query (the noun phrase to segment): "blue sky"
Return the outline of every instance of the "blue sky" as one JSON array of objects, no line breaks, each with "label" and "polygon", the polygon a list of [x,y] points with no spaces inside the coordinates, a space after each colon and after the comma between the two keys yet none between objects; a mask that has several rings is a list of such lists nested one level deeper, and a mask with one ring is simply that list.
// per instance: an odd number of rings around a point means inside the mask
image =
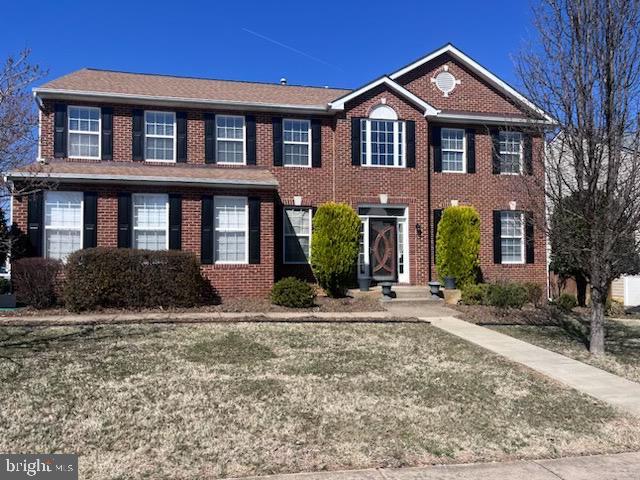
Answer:
[{"label": "blue sky", "polygon": [[23,1],[5,2],[0,33],[0,59],[25,47],[32,48],[34,60],[49,69],[49,79],[86,66],[128,71],[256,81],[276,82],[282,77],[288,78],[290,84],[355,87],[400,67],[450,41],[503,79],[517,86],[511,57],[530,34],[530,6],[527,0],[459,0],[455,2],[417,1],[406,2],[310,0],[258,2],[232,0],[202,2],[157,0],[153,2],[123,1]]}]

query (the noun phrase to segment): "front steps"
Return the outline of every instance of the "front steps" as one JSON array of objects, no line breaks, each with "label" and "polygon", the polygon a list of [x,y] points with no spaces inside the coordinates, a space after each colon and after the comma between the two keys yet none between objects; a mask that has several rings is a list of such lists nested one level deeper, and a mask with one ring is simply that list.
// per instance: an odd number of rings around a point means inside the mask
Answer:
[{"label": "front steps", "polygon": [[408,305],[419,305],[421,304],[436,305],[445,303],[442,299],[433,299],[431,296],[429,286],[399,285],[395,284],[392,289],[396,296],[390,300],[386,300],[383,298],[380,286],[371,287],[370,292],[361,292],[358,290],[353,290],[348,293],[354,296],[370,296],[378,299],[385,304]]}]

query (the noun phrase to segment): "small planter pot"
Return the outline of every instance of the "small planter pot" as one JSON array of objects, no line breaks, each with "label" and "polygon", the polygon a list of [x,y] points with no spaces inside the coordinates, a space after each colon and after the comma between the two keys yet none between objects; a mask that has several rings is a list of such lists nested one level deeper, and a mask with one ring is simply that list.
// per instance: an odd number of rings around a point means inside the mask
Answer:
[{"label": "small planter pot", "polygon": [[444,278],[444,285],[445,289],[456,289],[456,278],[454,277],[447,276],[445,277]]},{"label": "small planter pot", "polygon": [[16,308],[16,295],[14,294],[1,294],[0,297],[0,308]]},{"label": "small planter pot", "polygon": [[428,283],[428,284],[430,288],[430,293],[432,298],[437,299],[435,298],[440,299],[441,297],[440,298],[441,293],[440,292],[441,286],[440,282],[436,281],[432,281]]},{"label": "small planter pot", "polygon": [[371,280],[370,278],[359,278],[358,280],[359,290],[363,292],[366,292],[370,290]]}]

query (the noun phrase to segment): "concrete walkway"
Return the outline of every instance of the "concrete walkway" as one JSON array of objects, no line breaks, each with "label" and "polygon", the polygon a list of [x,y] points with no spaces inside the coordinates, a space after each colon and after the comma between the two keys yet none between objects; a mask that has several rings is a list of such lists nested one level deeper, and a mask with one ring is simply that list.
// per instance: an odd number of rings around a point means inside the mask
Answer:
[{"label": "concrete walkway", "polygon": [[484,464],[446,465],[396,469],[369,469],[363,470],[276,475],[261,477],[251,477],[251,480],[400,480],[511,480],[516,479],[541,480],[637,480],[640,476],[640,453],[622,453],[624,454],[565,458],[549,460],[524,461]]},{"label": "concrete walkway", "polygon": [[[493,330],[475,325],[453,317],[423,318],[429,321],[434,326],[493,352],[526,366],[573,388],[619,408],[640,416],[640,384],[628,380],[581,362],[530,344]],[[636,478],[640,478],[640,470],[638,470]]]}]

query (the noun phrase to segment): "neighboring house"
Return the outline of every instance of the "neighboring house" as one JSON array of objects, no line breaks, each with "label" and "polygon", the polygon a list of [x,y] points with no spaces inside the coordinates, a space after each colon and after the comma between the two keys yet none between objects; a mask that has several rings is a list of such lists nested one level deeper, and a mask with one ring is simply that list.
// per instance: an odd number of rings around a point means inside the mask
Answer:
[{"label": "neighboring house", "polygon": [[332,200],[351,204],[363,221],[359,276],[370,276],[374,230],[370,227],[382,220],[397,228],[396,276],[399,283],[424,285],[436,275],[434,264],[434,224],[443,208],[456,203],[476,206],[482,219],[480,263],[485,280],[531,281],[546,285],[547,271],[544,233],[526,221],[528,199],[522,184],[544,175],[532,158],[542,140],[527,133],[525,126],[550,119],[514,89],[449,44],[392,73],[353,90],[203,79],[83,69],[49,82],[34,91],[41,113],[40,163],[7,174],[16,184],[35,173],[57,182],[55,190],[14,199],[13,221],[29,235],[34,254],[62,259],[75,250],[92,245],[193,251],[201,260],[203,272],[221,296],[264,296],[277,278],[289,275],[312,277],[308,262],[313,211],[320,204]]}]

